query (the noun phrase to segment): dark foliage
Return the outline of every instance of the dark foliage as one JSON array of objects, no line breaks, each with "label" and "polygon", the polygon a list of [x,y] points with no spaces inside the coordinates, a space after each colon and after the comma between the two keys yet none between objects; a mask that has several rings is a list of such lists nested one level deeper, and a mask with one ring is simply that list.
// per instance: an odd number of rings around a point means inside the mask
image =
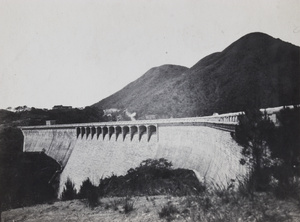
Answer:
[{"label": "dark foliage", "polygon": [[13,113],[15,112],[11,112],[4,110],[0,110],[0,124],[9,124],[15,126],[38,125],[45,125],[46,120],[56,120],[57,125],[58,124],[83,123],[86,122],[98,122],[104,120],[103,114],[103,110],[95,107],[86,107],[83,109],[74,108],[72,109],[58,109],[48,110],[32,108],[30,111],[24,111]]},{"label": "dark foliage", "polygon": [[77,198],[77,192],[75,188],[75,186],[72,181],[68,178],[62,193],[61,198],[63,201],[68,200],[72,200]]},{"label": "dark foliage", "polygon": [[155,160],[149,159],[142,162],[139,167],[134,169],[130,169],[125,176],[119,176],[113,175],[110,177],[101,180],[99,185],[99,189],[102,194],[106,196],[123,196],[132,195],[136,196],[141,195],[161,195],[168,194],[181,196],[185,195],[194,194],[198,194],[204,191],[205,189],[204,185],[201,184],[196,177],[193,171],[184,169],[171,169],[172,164],[165,159],[161,158],[163,159]]},{"label": "dark foliage", "polygon": [[[106,196],[113,196],[126,197],[123,205],[124,213],[128,213],[133,210],[134,203],[127,196],[132,196],[168,195],[180,196],[189,195],[197,195],[205,191],[205,186],[198,181],[193,171],[184,169],[172,169],[172,163],[163,158],[159,159],[148,159],[141,162],[140,166],[134,169],[130,169],[125,176],[119,176],[113,175],[107,178],[101,179],[98,187],[93,186],[89,179],[83,182],[78,196],[75,196],[74,186],[69,179],[67,182],[63,194],[72,198],[87,198],[90,207],[96,207],[99,203],[99,198]],[[119,202],[114,202],[113,207],[116,211],[118,208]],[[61,198],[65,199],[67,198],[63,197]]]},{"label": "dark foliage", "polygon": [[134,210],[134,201],[133,201],[128,197],[126,197],[125,200],[124,207],[123,205],[124,213],[127,214]]},{"label": "dark foliage", "polygon": [[[45,125],[45,120],[55,120],[59,124],[87,122],[96,122],[102,120],[103,112],[101,109],[87,107],[82,110],[78,109],[56,110],[45,110],[32,108],[32,111],[25,111],[21,105],[16,113],[4,110],[0,110],[0,197],[0,207],[2,210],[51,201],[56,198],[57,188],[58,185],[55,176],[60,167],[55,161],[44,154],[23,153],[23,136],[21,130],[16,128],[16,126],[37,125]],[[51,183],[48,182],[52,179]]]},{"label": "dark foliage", "polygon": [[13,208],[32,205],[32,204],[43,203],[55,199],[56,195],[56,183],[49,184],[49,181],[54,174],[59,168],[58,164],[44,154],[36,153],[22,153],[23,137],[21,131],[16,128],[1,128],[0,131],[0,201],[3,210]]},{"label": "dark foliage", "polygon": [[99,196],[97,187],[91,183],[90,179],[89,178],[83,182],[80,188],[80,190],[78,194],[79,199],[87,199],[89,207],[93,208],[97,206],[99,203]]},{"label": "dark foliage", "polygon": [[30,118],[29,125],[44,125],[46,120],[56,120],[57,125],[58,124],[80,123],[89,122],[98,122],[102,120],[103,112],[101,109],[94,108],[90,107],[86,107],[82,110],[76,108],[72,109],[61,110],[57,109],[51,110],[32,109],[31,111],[27,111],[20,113],[21,117],[24,116],[26,117],[26,115]]},{"label": "dark foliage", "polygon": [[172,203],[168,202],[167,205],[163,206],[160,212],[159,211],[159,216],[160,218],[164,218],[168,221],[171,221],[175,219],[174,215],[179,213],[179,211]]},{"label": "dark foliage", "polygon": [[[294,107],[294,109],[283,109],[277,115],[279,126],[275,127],[263,114],[257,111],[246,112],[245,115],[239,116],[239,125],[236,127],[235,140],[244,147],[242,153],[245,158],[241,160],[241,164],[250,163],[249,165],[251,169],[247,178],[240,184],[244,185],[240,189],[244,194],[247,190],[252,197],[254,191],[260,191],[273,190],[276,196],[281,198],[292,197],[300,200],[300,188],[299,184],[300,168],[300,108]],[[271,179],[272,177],[279,181],[274,183]]]},{"label": "dark foliage", "polygon": [[[300,205],[300,180],[298,175],[299,171],[295,173],[291,168],[290,166],[284,163],[280,165],[273,167],[274,177],[279,181],[275,184],[274,184],[272,188],[275,195],[277,197],[280,199],[293,198],[299,202]],[[296,176],[294,175],[297,174]]]},{"label": "dark foliage", "polygon": [[11,123],[11,122],[16,120],[17,119],[17,115],[13,112],[5,110],[1,110],[0,108],[0,124],[2,124]]},{"label": "dark foliage", "polygon": [[148,159],[141,162],[139,167],[135,169],[143,170],[141,169],[171,169],[172,165],[172,162],[170,162],[164,158],[159,158],[161,159]]},{"label": "dark foliage", "polygon": [[300,201],[300,187],[299,183],[300,171],[300,108],[294,107],[294,109],[284,109],[278,114],[278,118],[280,125],[276,130],[272,143],[270,146],[272,153],[272,158],[279,158],[281,161],[273,167],[274,177],[278,180],[278,184],[274,188],[275,195],[281,198],[291,197],[295,198]]},{"label": "dark foliage", "polygon": [[276,130],[273,141],[270,146],[272,153],[272,157],[279,158],[283,160],[286,166],[290,168],[292,174],[300,176],[300,107],[296,107],[293,109],[285,108],[277,115],[280,125]]},{"label": "dark foliage", "polygon": [[267,118],[266,114],[260,112],[254,109],[246,111],[244,115],[240,115],[238,119],[240,124],[236,126],[235,137],[236,141],[243,147],[242,153],[244,158],[240,160],[240,164],[247,164],[250,168],[249,181],[252,181],[253,189],[259,191],[263,191],[267,189],[270,179],[271,174],[269,170],[270,158],[268,146],[274,138],[275,127],[274,123]]}]

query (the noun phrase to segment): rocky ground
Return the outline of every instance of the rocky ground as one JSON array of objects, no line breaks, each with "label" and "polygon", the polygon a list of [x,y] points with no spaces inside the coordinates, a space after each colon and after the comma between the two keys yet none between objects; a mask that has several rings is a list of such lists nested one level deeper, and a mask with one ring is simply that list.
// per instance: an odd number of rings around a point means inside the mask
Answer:
[{"label": "rocky ground", "polygon": [[89,208],[86,200],[58,201],[58,202],[23,208],[13,209],[2,213],[2,222],[14,221],[40,222],[77,221],[83,222],[88,221],[94,222],[103,221],[198,221],[242,221],[240,222],[249,221],[269,222],[284,221],[300,221],[300,203],[292,199],[286,200],[279,200],[275,198],[270,194],[262,193],[256,195],[253,200],[243,197],[239,197],[234,194],[226,192],[212,194],[205,194],[201,196],[174,197],[168,196],[134,197],[129,199],[123,198],[102,198],[99,205],[93,209]]}]

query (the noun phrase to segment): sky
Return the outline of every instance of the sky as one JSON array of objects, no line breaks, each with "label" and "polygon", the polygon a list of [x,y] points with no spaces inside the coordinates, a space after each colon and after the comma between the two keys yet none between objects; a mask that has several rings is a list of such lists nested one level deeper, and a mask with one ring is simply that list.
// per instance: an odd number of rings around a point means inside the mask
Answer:
[{"label": "sky", "polygon": [[22,105],[39,108],[51,108],[55,105],[66,105],[76,107],[85,107],[93,104],[121,89],[141,76],[151,68],[165,64],[173,64],[191,67],[202,58],[212,53],[224,50],[227,46],[246,34],[253,32],[263,32],[300,47],[300,0],[177,0],[0,0],[0,108],[15,107]]}]

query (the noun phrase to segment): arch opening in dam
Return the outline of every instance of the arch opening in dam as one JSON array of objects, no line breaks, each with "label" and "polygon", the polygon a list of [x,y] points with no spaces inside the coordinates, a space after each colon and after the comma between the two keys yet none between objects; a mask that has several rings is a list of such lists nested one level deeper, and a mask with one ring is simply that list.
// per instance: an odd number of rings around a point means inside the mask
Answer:
[{"label": "arch opening in dam", "polygon": [[108,133],[108,126],[107,128],[106,126],[102,128],[102,131],[103,141]]},{"label": "arch opening in dam", "polygon": [[76,136],[78,139],[79,135],[81,135],[81,128],[80,127],[76,127]]},{"label": "arch opening in dam", "polygon": [[90,128],[91,127],[85,127],[86,129],[86,138],[87,140],[89,136],[91,131]]},{"label": "arch opening in dam", "polygon": [[157,128],[155,128],[157,127],[153,125],[149,125],[147,128],[147,132],[148,136],[147,141],[149,141],[150,140],[152,135],[156,135]]},{"label": "arch opening in dam", "polygon": [[137,126],[131,126],[130,129],[130,140],[132,141],[134,136],[138,131],[138,130]]},{"label": "arch opening in dam", "polygon": [[102,132],[102,128],[101,127],[97,127],[96,130],[97,135],[97,139],[99,139],[99,137]]},{"label": "arch opening in dam", "polygon": [[91,127],[91,139],[93,139],[96,133],[96,129],[93,125],[93,127]]},{"label": "arch opening in dam", "polygon": [[107,129],[109,129],[109,140],[110,140],[112,136],[115,132],[115,127],[113,126],[111,126]]},{"label": "arch opening in dam", "polygon": [[82,140],[83,138],[86,133],[86,128],[85,127],[81,127],[81,136]]},{"label": "arch opening in dam", "polygon": [[119,136],[122,132],[122,128],[120,126],[116,126],[115,128],[116,138],[116,142],[118,140]]},{"label": "arch opening in dam", "polygon": [[123,126],[122,128],[123,132],[122,133],[123,137],[123,141],[124,141],[126,137],[129,133],[129,127],[127,126]]},{"label": "arch opening in dam", "polygon": [[139,137],[139,142],[141,140],[143,135],[145,134],[147,130],[146,126],[142,125],[140,125],[138,129],[139,133],[138,131]]}]

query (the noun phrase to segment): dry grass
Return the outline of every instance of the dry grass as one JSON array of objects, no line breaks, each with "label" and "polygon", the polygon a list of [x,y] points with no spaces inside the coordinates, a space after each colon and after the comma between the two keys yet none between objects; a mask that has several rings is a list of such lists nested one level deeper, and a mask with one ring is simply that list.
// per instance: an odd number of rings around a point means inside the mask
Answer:
[{"label": "dry grass", "polygon": [[[244,221],[271,222],[282,221],[300,221],[300,212],[298,203],[292,199],[288,200],[277,200],[273,195],[265,193],[260,193],[255,195],[252,201],[233,193],[229,195],[228,194],[222,195],[214,193],[205,193],[200,196],[175,197],[167,196],[135,197],[128,199],[127,197],[127,202],[134,203],[130,212],[125,212],[126,198],[102,198],[100,205],[91,210],[83,200],[63,201],[48,205],[38,205],[33,207],[21,208],[3,212],[2,221],[29,221],[33,222],[48,221],[130,221],[200,221],[207,222],[220,221],[224,222]],[[160,214],[165,216],[160,217]]]}]

